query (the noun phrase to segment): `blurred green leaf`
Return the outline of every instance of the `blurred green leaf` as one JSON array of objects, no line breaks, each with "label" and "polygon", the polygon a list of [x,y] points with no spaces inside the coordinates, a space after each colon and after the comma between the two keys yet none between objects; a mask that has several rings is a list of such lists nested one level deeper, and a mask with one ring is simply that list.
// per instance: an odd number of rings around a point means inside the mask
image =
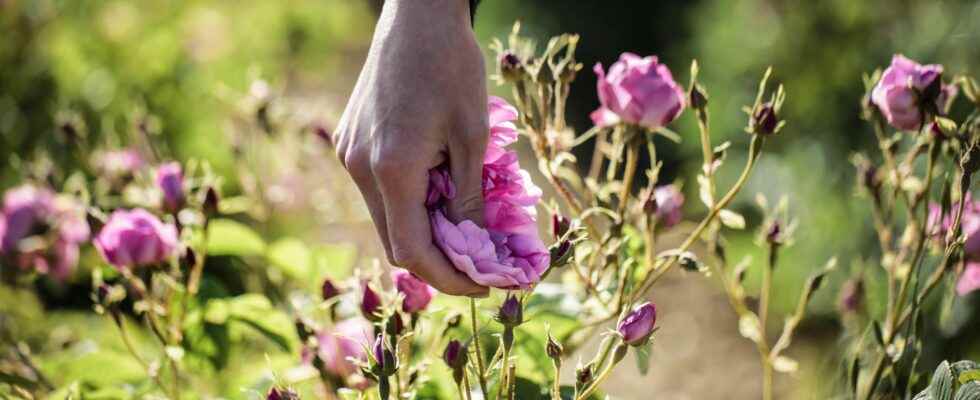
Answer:
[{"label": "blurred green leaf", "polygon": [[649,341],[645,344],[634,348],[634,357],[636,362],[637,368],[641,375],[645,376],[649,372],[650,362],[650,356],[652,348],[652,341]]},{"label": "blurred green leaf", "polygon": [[207,250],[209,255],[253,256],[264,254],[266,247],[266,242],[253,229],[239,222],[227,219],[217,219],[210,222],[208,232]]},{"label": "blurred green leaf", "polygon": [[303,242],[295,238],[285,238],[276,241],[268,247],[267,256],[269,262],[274,266],[279,268],[291,279],[305,282],[316,281],[318,277],[313,273],[312,266],[313,254]]}]

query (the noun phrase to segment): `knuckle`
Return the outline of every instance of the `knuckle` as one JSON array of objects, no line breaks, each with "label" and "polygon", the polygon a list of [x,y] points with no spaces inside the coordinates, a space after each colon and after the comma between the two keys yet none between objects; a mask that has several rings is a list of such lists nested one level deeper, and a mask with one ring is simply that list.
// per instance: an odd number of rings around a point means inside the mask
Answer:
[{"label": "knuckle", "polygon": [[392,264],[406,269],[413,270],[419,266],[421,260],[420,253],[416,248],[392,244],[391,259]]}]

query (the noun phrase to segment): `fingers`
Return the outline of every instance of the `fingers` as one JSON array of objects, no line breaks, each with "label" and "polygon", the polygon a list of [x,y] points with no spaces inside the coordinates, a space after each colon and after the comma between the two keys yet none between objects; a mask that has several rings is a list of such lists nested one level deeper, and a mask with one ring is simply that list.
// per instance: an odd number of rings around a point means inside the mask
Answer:
[{"label": "fingers", "polygon": [[484,226],[483,201],[483,163],[489,137],[489,130],[486,112],[486,100],[480,109],[481,113],[462,122],[449,136],[448,143],[450,172],[456,187],[456,197],[450,200],[448,206],[449,218],[456,222],[471,220],[480,226]]},{"label": "fingers", "polygon": [[430,221],[424,204],[428,181],[427,173],[430,167],[410,156],[391,156],[377,159],[372,162],[372,170],[377,180],[384,203],[386,226],[394,228],[387,231],[394,263],[417,274],[435,288],[445,293],[453,295],[486,296],[488,289],[473,282],[452,266],[440,250],[433,244]]}]

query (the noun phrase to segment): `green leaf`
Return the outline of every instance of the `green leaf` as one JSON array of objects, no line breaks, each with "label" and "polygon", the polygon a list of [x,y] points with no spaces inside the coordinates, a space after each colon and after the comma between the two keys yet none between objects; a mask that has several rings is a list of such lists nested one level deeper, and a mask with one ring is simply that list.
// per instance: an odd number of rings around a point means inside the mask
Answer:
[{"label": "green leaf", "polygon": [[234,328],[233,322],[240,323],[258,332],[271,341],[283,350],[289,352],[297,340],[292,321],[284,312],[273,307],[270,301],[264,296],[257,294],[247,294],[228,299],[211,299],[205,307],[204,319],[208,324],[217,325],[229,324]]},{"label": "green leaf", "polygon": [[300,281],[317,281],[318,277],[313,272],[313,254],[302,241],[294,238],[285,238],[272,243],[268,248],[267,257],[272,266],[279,268],[289,278]]},{"label": "green leaf", "polygon": [[956,393],[954,399],[955,400],[980,400],[980,382],[976,381],[971,381],[962,385]]},{"label": "green leaf", "polygon": [[341,280],[350,276],[357,258],[357,248],[351,244],[330,244],[318,246],[313,250],[313,260],[316,270],[317,277],[328,277],[335,280]]},{"label": "green leaf", "polygon": [[652,348],[652,341],[648,341],[647,343],[641,346],[634,347],[634,357],[636,361],[637,368],[641,375],[645,376],[649,372],[650,362],[650,355]]},{"label": "green leaf", "polygon": [[264,254],[266,247],[266,243],[255,231],[246,225],[239,222],[228,219],[217,219],[209,222],[207,249],[209,255],[251,256]]},{"label": "green leaf", "polygon": [[743,216],[733,211],[726,209],[722,209],[719,213],[719,217],[722,223],[726,226],[733,229],[740,230],[744,229],[746,224]]},{"label": "green leaf", "polygon": [[936,368],[929,386],[929,391],[933,400],[953,400],[953,388],[954,382],[951,369],[948,361],[944,361]]}]

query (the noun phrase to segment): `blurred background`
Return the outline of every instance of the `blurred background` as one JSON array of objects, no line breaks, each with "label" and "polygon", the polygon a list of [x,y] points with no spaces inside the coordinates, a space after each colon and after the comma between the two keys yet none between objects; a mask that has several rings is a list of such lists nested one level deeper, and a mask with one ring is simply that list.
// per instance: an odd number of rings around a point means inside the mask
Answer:
[{"label": "blurred background", "polygon": [[[366,210],[319,133],[328,132],[340,115],[363,61],[380,5],[376,0],[204,1],[137,0],[132,1],[0,0],[0,189],[16,185],[24,173],[44,175],[44,165],[72,166],[91,153],[76,149],[126,146],[139,148],[152,138],[181,160],[205,160],[227,180],[221,190],[229,197],[251,193],[263,199],[263,205],[246,205],[263,235],[296,237],[325,246],[350,246],[349,265],[364,264],[380,253]],[[487,46],[493,38],[505,38],[515,20],[522,20],[524,32],[540,39],[568,31],[582,35],[577,58],[587,66],[573,86],[568,114],[580,133],[589,128],[588,113],[598,106],[592,64],[610,65],[623,51],[659,56],[685,87],[693,58],[701,64],[700,79],[709,92],[714,142],[732,141],[734,152],[719,178],[722,184],[733,181],[748,141],[741,106],[753,101],[758,80],[769,64],[789,95],[783,112],[789,125],[773,141],[734,208],[749,217],[750,229],[731,237],[737,261],[747,254],[762,259],[752,244],[754,228],[762,221],[753,199],[758,192],[773,200],[787,195],[799,224],[794,245],[787,249],[776,275],[775,311],[782,314],[793,307],[806,275],[837,255],[840,266],[828,287],[820,291],[794,347],[801,370],[776,378],[782,398],[822,398],[841,374],[840,362],[823,349],[838,344],[843,328],[836,306],[840,283],[868,264],[868,290],[874,294],[877,252],[866,200],[855,196],[851,154],[875,148],[872,129],[859,119],[863,74],[888,64],[893,53],[902,53],[922,63],[943,63],[948,74],[978,74],[980,63],[980,2],[973,0],[923,1],[901,0],[714,0],[635,2],[544,0],[484,0],[476,18],[476,30],[492,71],[495,61]],[[663,316],[650,374],[643,376],[624,366],[606,389],[622,398],[646,398],[651,392],[670,399],[758,397],[759,368],[752,343],[738,336],[737,321],[715,283],[695,274],[678,274],[657,287],[653,296]],[[980,315],[975,310],[977,294],[935,307],[940,323],[930,326],[927,370],[941,359],[980,358]],[[665,178],[685,181],[690,216],[702,215],[693,174],[701,165],[694,115],[686,113],[672,126],[686,141],[657,143],[666,166]],[[88,284],[82,271],[69,283],[38,282],[41,295],[29,303],[71,321],[91,306]],[[249,291],[262,284],[227,276],[228,290]],[[51,332],[66,321],[39,322],[18,331]],[[5,295],[1,309],[23,311],[29,301]],[[53,360],[64,374],[83,374],[69,360]],[[232,382],[225,382],[231,398],[241,394]],[[872,294],[869,313],[881,309]],[[291,135],[270,134],[282,130],[297,132]],[[952,114],[965,113],[961,102]]]}]

